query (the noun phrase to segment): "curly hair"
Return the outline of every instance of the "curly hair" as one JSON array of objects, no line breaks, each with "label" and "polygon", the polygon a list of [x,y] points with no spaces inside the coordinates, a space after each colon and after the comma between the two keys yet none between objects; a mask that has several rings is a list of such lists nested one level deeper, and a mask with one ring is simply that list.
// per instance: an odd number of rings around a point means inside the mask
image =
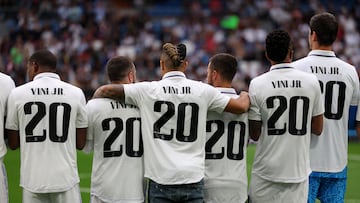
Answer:
[{"label": "curly hair", "polygon": [[274,30],[267,35],[266,40],[266,51],[268,58],[276,62],[283,62],[286,58],[287,55],[291,48],[292,48],[290,35],[285,31],[283,30]]},{"label": "curly hair", "polygon": [[35,62],[40,65],[38,66],[52,70],[56,70],[57,63],[57,59],[55,55],[53,53],[46,49],[40,49],[42,50],[38,50],[33,53],[28,60],[31,62]]}]

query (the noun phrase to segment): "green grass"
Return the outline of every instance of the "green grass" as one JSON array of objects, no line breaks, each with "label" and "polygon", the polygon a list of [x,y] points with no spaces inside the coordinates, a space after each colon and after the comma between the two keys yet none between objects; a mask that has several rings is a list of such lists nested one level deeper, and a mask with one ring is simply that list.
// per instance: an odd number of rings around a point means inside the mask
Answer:
[{"label": "green grass", "polygon": [[[348,181],[347,185],[346,198],[345,203],[351,203],[360,202],[360,194],[357,189],[360,188],[360,142],[349,142],[349,148]],[[5,164],[7,169],[9,185],[9,195],[10,203],[21,203],[22,196],[21,189],[19,186],[19,173],[20,165],[19,154],[19,150],[11,151],[10,149],[5,157]],[[81,181],[80,182],[81,191],[83,202],[85,203],[89,202],[90,196],[90,182],[91,170],[92,156],[82,152],[78,152],[79,173]],[[249,145],[248,150],[248,154],[247,158],[248,162],[248,174],[250,174],[251,167],[253,160],[255,149],[255,145]]]}]

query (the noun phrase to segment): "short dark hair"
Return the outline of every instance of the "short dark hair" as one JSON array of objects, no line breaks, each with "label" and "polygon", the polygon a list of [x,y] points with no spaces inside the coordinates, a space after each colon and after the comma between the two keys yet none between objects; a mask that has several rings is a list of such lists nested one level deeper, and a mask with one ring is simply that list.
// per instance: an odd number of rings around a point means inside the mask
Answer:
[{"label": "short dark hair", "polygon": [[282,62],[285,60],[288,53],[291,49],[292,47],[290,35],[285,31],[283,30],[274,30],[267,35],[266,40],[266,53],[269,59],[270,59],[276,62]]},{"label": "short dark hair", "polygon": [[232,81],[237,71],[238,62],[237,61],[235,57],[229,54],[225,53],[219,53],[210,58],[210,69],[216,70],[222,77],[228,81]]},{"label": "short dark hair", "polygon": [[41,50],[36,51],[29,57],[29,61],[32,62],[34,62],[38,64],[40,68],[45,67],[48,69],[55,70],[57,65],[57,59],[55,55],[51,52],[49,50],[43,49]]},{"label": "short dark hair", "polygon": [[125,77],[126,77],[128,73],[133,67],[133,63],[128,57],[122,56],[117,56],[112,58],[107,62],[106,67],[107,73],[110,80],[111,81],[117,81],[121,80]]},{"label": "short dark hair", "polygon": [[312,17],[309,24],[311,32],[315,31],[319,44],[327,46],[332,45],[332,44],[336,39],[338,31],[338,23],[334,15],[330,13],[326,12],[318,14],[317,14]]}]

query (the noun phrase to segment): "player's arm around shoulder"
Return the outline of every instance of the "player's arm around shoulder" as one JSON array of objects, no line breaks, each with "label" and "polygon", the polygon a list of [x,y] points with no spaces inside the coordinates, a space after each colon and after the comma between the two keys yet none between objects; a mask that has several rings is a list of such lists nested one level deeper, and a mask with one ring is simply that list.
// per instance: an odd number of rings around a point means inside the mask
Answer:
[{"label": "player's arm around shoulder", "polygon": [[231,98],[226,106],[224,111],[234,113],[239,114],[247,112],[250,106],[250,101],[248,92],[242,91],[239,96],[239,97],[235,99],[236,98]]},{"label": "player's arm around shoulder", "polygon": [[124,89],[123,85],[119,84],[107,84],[109,85],[104,85],[98,88],[95,92],[93,96],[93,98],[110,98],[112,99],[124,101],[125,100],[125,96]]}]

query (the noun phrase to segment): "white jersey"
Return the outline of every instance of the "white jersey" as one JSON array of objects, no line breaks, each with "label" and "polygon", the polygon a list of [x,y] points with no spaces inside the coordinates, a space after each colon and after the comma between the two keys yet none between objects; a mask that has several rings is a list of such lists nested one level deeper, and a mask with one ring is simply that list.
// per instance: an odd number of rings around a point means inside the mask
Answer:
[{"label": "white jersey", "polygon": [[7,109],[7,100],[11,90],[15,88],[15,84],[11,77],[2,73],[0,73],[0,84],[1,88],[0,95],[0,160],[3,160],[5,154],[6,154],[7,150],[6,143],[5,145],[4,138],[4,118],[6,117]]},{"label": "white jersey", "polygon": [[252,172],[264,179],[275,182],[295,183],[305,181],[308,177],[311,171],[310,166],[309,154],[311,131],[311,123],[312,117],[322,114],[324,110],[322,102],[319,83],[314,75],[294,69],[288,62],[271,66],[270,71],[253,79],[250,84],[249,91],[251,106],[248,114],[249,120],[262,121],[262,132],[257,145],[255,155]]},{"label": "white jersey", "polygon": [[[245,202],[249,193],[247,193],[248,183],[246,161],[246,148],[249,134],[248,131],[248,115],[245,113],[239,115],[225,112],[221,114],[214,112],[208,112],[206,131],[207,133],[205,171],[204,185],[205,195],[205,201],[208,202],[214,201],[219,202]],[[238,97],[234,88],[217,88],[222,94],[234,98]],[[230,190],[234,193],[225,193]],[[227,194],[224,198],[222,194]],[[219,193],[213,192],[215,191],[219,191]]]},{"label": "white jersey", "polygon": [[141,136],[141,122],[139,109],[135,106],[126,104],[110,99],[93,99],[88,102],[87,109],[89,125],[87,133],[87,144],[91,143],[93,150],[94,150],[91,183],[91,194],[106,202],[144,202],[143,191],[143,146]]},{"label": "white jersey", "polygon": [[20,173],[20,185],[25,189],[31,192],[38,193],[62,192],[70,189],[79,182],[77,163],[76,138],[76,128],[87,128],[87,117],[85,107],[86,101],[83,93],[81,89],[60,80],[58,75],[54,73],[42,73],[35,76],[34,80],[16,88],[10,93],[8,101],[8,115],[6,124],[6,128],[12,130],[19,131],[20,139],[21,164]]},{"label": "white jersey", "polygon": [[145,82],[124,85],[125,97],[125,103],[133,104],[139,107],[142,121],[142,130],[144,145],[144,156],[145,176],[158,183],[167,185],[178,184],[185,184],[199,182],[204,176],[205,149],[206,135],[206,121],[207,111],[223,112],[230,98],[222,95],[212,86],[200,82],[187,79],[183,73],[178,71],[173,71],[165,74],[161,81]]},{"label": "white jersey", "polygon": [[357,105],[357,101],[359,96],[359,78],[354,67],[337,58],[333,51],[326,51],[314,50],[309,53],[308,56],[293,63],[295,67],[303,71],[312,72],[318,79],[320,81],[325,110],[324,115],[324,123],[323,136],[313,136],[311,140],[311,146],[310,151],[311,159],[311,167],[313,171],[326,172],[339,172],[343,170],[347,164],[348,138],[348,127],[349,111],[350,105]]}]

